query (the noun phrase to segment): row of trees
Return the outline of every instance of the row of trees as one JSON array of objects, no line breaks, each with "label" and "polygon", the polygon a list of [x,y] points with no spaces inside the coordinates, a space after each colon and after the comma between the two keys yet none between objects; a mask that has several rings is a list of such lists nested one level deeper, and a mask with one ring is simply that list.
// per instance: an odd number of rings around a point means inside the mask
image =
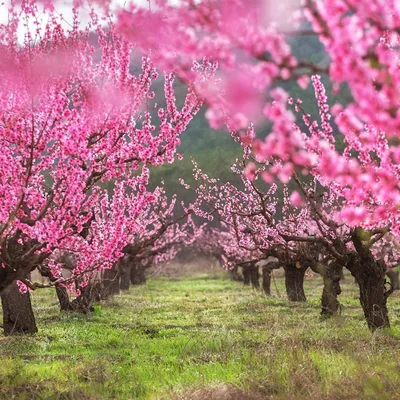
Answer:
[{"label": "row of trees", "polygon": [[[149,167],[175,160],[180,135],[200,108],[202,101],[193,88],[189,88],[181,108],[177,109],[173,86],[174,76],[170,73],[164,74],[164,99],[155,99],[152,84],[160,77],[149,57],[134,56],[133,46],[118,33],[110,16],[102,18],[92,7],[87,25],[82,27],[80,10],[74,6],[70,25],[50,6],[45,7],[33,1],[24,1],[3,12],[8,13],[8,22],[0,26],[1,53],[0,88],[0,144],[2,151],[0,162],[0,289],[3,307],[5,333],[36,330],[28,296],[19,294],[45,286],[56,286],[63,309],[90,309],[91,282],[99,274],[103,275],[105,290],[111,293],[121,274],[125,286],[129,275],[135,275],[134,282],[149,263],[167,262],[175,253],[177,245],[192,242],[198,233],[188,209],[180,216],[174,217],[175,198],[168,200],[164,188],[148,189]],[[207,62],[196,67],[199,84],[214,73],[214,66]],[[29,275],[37,269],[51,280],[49,284],[41,285],[30,282]],[[78,301],[69,302],[68,291],[78,295]],[[157,110],[155,119],[149,111],[150,107]],[[69,269],[69,276],[63,276],[63,269]],[[139,57],[140,63],[132,62]]]},{"label": "row of trees", "polygon": [[276,184],[268,185],[258,178],[270,165],[261,162],[255,171],[248,172],[248,161],[252,154],[248,146],[244,146],[244,158],[233,167],[243,179],[243,190],[210,177],[202,172],[195,163],[194,175],[197,200],[193,208],[198,215],[212,219],[215,215],[221,223],[221,228],[214,228],[199,245],[205,254],[219,258],[232,273],[234,278],[237,267],[242,267],[244,281],[258,287],[258,265],[262,260],[263,278],[263,289],[270,295],[271,271],[282,267],[285,272],[285,281],[288,298],[292,301],[306,301],[303,285],[305,274],[309,268],[323,277],[322,314],[335,315],[340,311],[338,298],[343,268],[347,268],[354,277],[360,289],[360,300],[368,326],[372,329],[389,326],[386,303],[389,296],[396,288],[394,279],[392,284],[386,281],[385,276],[387,272],[391,273],[400,260],[398,240],[386,227],[377,226],[368,230],[359,226],[353,227],[344,223],[338,224],[334,217],[338,214],[342,204],[333,191],[321,186],[315,178],[294,175],[292,185],[285,185],[281,194]]},{"label": "row of trees", "polygon": [[[337,313],[338,277],[343,266],[348,268],[360,285],[360,299],[368,325],[372,329],[389,325],[386,303],[392,289],[385,285],[385,266],[382,259],[397,258],[394,243],[399,231],[399,184],[398,153],[399,89],[397,85],[400,17],[399,5],[385,1],[370,2],[348,0],[318,1],[308,0],[298,7],[295,18],[291,22],[298,28],[294,31],[276,24],[275,5],[267,1],[246,2],[242,1],[205,1],[198,3],[189,0],[174,8],[160,1],[156,9],[137,13],[135,7],[120,14],[123,25],[122,33],[143,48],[154,52],[156,62],[163,66],[173,66],[183,81],[192,82],[192,72],[187,67],[189,60],[205,55],[219,62],[218,72],[221,80],[201,91],[208,106],[207,115],[213,128],[225,124],[235,140],[243,144],[243,158],[233,167],[243,178],[243,188],[219,183],[197,170],[195,175],[198,199],[193,209],[200,215],[217,213],[230,237],[225,250],[229,262],[236,264],[273,256],[285,266],[287,276],[294,275],[301,280],[307,267],[320,268],[326,282],[323,304],[328,313]],[[317,35],[329,56],[329,63],[315,65],[304,59],[288,45],[291,35]],[[294,99],[283,88],[282,81],[295,80],[301,88],[312,82],[320,117],[315,121],[300,99]],[[156,18],[167,16],[154,35],[141,40],[132,28],[143,13]],[[330,81],[335,92],[347,91],[351,98],[344,104],[328,105],[325,87],[319,74]],[[263,140],[257,139],[256,131],[266,126],[267,121],[272,130]],[[287,185],[282,196],[274,182]],[[382,255],[383,242],[389,243],[388,254]],[[337,144],[339,134],[344,138],[339,150]],[[302,124],[296,123],[296,113],[302,117]],[[177,25],[180,35],[171,35]],[[291,21],[288,11],[284,17]]]},{"label": "row of trees", "polygon": [[[171,258],[174,243],[198,236],[190,215],[194,213],[210,221],[217,214],[224,227],[220,234],[228,264],[241,264],[274,255],[285,268],[287,279],[293,281],[292,296],[303,297],[298,288],[307,266],[320,271],[324,278],[324,309],[329,313],[337,312],[338,278],[343,267],[348,268],[360,285],[360,299],[368,325],[373,329],[389,325],[386,302],[392,290],[385,285],[385,260],[397,258],[393,244],[399,231],[399,97],[398,76],[400,10],[396,2],[348,0],[305,0],[299,7],[281,9],[268,0],[184,0],[173,6],[164,0],[149,1],[146,9],[132,3],[112,14],[106,1],[97,10],[90,4],[87,23],[83,24],[81,3],[73,3],[69,22],[56,11],[57,2],[43,4],[25,0],[7,10],[8,21],[0,26],[0,148],[0,291],[7,316],[14,307],[10,296],[18,284],[21,291],[39,287],[29,281],[29,273],[39,268],[50,277],[50,285],[72,289],[82,296],[94,275],[102,271],[110,283],[128,275],[129,265],[147,264],[155,257]],[[149,190],[149,167],[174,162],[182,134],[203,105],[212,128],[226,127],[234,139],[243,145],[243,157],[233,167],[244,185],[222,184],[195,170],[197,200],[183,208],[183,217],[171,217],[167,202],[153,215],[160,193]],[[292,36],[317,36],[330,58],[316,65],[290,46]],[[320,116],[315,121],[300,99],[294,99],[284,88],[287,81],[295,81],[300,89],[312,82]],[[318,74],[323,75],[335,92],[346,92],[347,102],[329,107],[323,82]],[[188,87],[184,101],[178,107],[173,86],[176,76]],[[158,69],[164,72],[164,92],[162,97],[152,89],[159,76]],[[71,277],[62,277],[63,256],[72,259]],[[257,138],[257,130],[270,132],[263,139]],[[141,57],[141,67],[133,61]]]}]

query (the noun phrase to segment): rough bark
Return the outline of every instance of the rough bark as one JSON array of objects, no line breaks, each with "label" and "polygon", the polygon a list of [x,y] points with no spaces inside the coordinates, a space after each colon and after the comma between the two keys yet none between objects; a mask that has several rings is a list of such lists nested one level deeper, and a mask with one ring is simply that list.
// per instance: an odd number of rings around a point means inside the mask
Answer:
[{"label": "rough bark", "polygon": [[3,311],[3,324],[5,337],[14,334],[28,334],[37,332],[37,328],[31,303],[29,291],[24,294],[20,293],[19,289],[15,281],[4,290],[1,295],[1,299]]},{"label": "rough bark", "polygon": [[297,263],[290,263],[285,266],[285,283],[287,295],[289,300],[295,302],[299,302],[306,301],[306,298],[304,290],[304,278],[307,267],[301,265]]},{"label": "rough bark", "polygon": [[391,286],[392,286],[393,290],[398,290],[400,289],[399,272],[396,270],[392,268],[391,268],[386,271],[386,275],[389,277]]},{"label": "rough bark", "polygon": [[339,263],[333,260],[329,265],[321,266],[321,273],[323,280],[324,284],[322,296],[321,301],[322,308],[321,315],[334,315],[338,314],[340,309],[340,304],[337,296],[341,294],[340,280],[342,276],[343,270],[343,266]]},{"label": "rough bark", "polygon": [[394,289],[387,290],[385,286],[385,280],[386,268],[383,263],[375,260],[371,254],[355,254],[348,266],[348,268],[358,283],[360,290],[360,301],[368,327],[372,330],[379,328],[385,328],[390,326],[387,307],[387,298]]},{"label": "rough bark", "polygon": [[253,263],[246,263],[248,264],[242,266],[243,281],[244,285],[250,285],[250,282],[253,288],[258,289],[260,288],[259,278],[260,278],[258,266]]}]

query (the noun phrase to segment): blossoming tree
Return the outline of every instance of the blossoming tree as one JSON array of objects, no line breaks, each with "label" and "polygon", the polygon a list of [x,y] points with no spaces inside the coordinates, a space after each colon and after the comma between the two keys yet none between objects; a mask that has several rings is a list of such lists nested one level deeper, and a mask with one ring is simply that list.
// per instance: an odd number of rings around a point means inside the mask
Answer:
[{"label": "blossoming tree", "polygon": [[[0,26],[0,61],[2,65],[0,73],[0,143],[2,150],[0,160],[0,286],[5,314],[12,325],[15,320],[12,309],[12,300],[5,298],[18,296],[16,280],[24,292],[30,284],[27,276],[57,249],[75,254],[76,265],[72,274],[76,277],[92,271],[111,267],[123,255],[122,250],[128,243],[128,238],[142,229],[136,218],[154,197],[146,188],[149,176],[147,165],[157,165],[174,160],[180,135],[203,103],[194,90],[189,88],[183,107],[179,110],[175,104],[172,73],[165,76],[165,107],[158,106],[153,99],[152,83],[159,77],[149,57],[143,57],[140,72],[133,74],[133,46],[121,37],[110,18],[101,18],[92,8],[87,26],[82,28],[79,23],[79,10],[74,7],[72,25],[65,24],[63,18],[49,6],[44,11],[42,5],[33,1],[25,1],[9,10],[3,4],[1,9],[9,16],[8,21]],[[210,63],[198,67],[199,80],[203,80],[215,70]],[[58,277],[60,265],[52,261],[49,266],[54,277]],[[149,114],[149,107],[156,107],[158,114],[157,122]],[[18,39],[22,31],[24,36],[21,44]],[[14,332],[20,328],[14,324]]]}]

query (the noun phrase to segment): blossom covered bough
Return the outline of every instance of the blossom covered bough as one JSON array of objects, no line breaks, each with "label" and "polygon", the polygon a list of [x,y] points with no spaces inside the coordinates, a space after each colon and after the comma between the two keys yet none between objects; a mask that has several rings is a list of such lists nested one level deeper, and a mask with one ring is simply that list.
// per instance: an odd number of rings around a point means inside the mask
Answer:
[{"label": "blossom covered bough", "polygon": [[[268,119],[273,125],[272,131],[254,147],[255,153],[262,158],[277,157],[286,165],[277,178],[286,181],[295,168],[304,168],[323,178],[326,183],[338,182],[347,201],[341,211],[342,220],[354,226],[364,222],[373,225],[377,220],[392,223],[399,213],[400,196],[397,164],[400,152],[398,141],[400,115],[398,111],[399,96],[398,77],[400,10],[398,3],[381,0],[372,3],[366,0],[304,0],[295,4],[291,2],[275,13],[276,3],[268,0],[206,0],[199,2],[192,0],[182,0],[178,6],[154,0],[149,10],[131,4],[118,14],[118,29],[127,39],[152,55],[155,62],[176,72],[184,82],[193,82],[192,62],[206,56],[218,62],[220,81],[197,90],[206,98],[208,108],[207,115],[212,127],[228,126],[230,130],[240,132],[252,122],[257,125]],[[344,104],[336,103],[332,109],[336,126],[348,144],[345,154],[339,153],[324,132],[332,130],[326,104],[322,107],[324,119],[318,127],[314,121],[312,129],[314,151],[311,155],[304,147],[304,139],[300,131],[292,128],[295,117],[288,107],[289,96],[281,87],[285,81],[294,80],[303,89],[315,74],[323,74],[331,83],[336,94],[347,89],[352,98]],[[314,64],[295,56],[289,42],[294,35],[315,35],[322,42],[329,57],[329,63]],[[153,26],[145,36],[136,27],[143,19]],[[314,81],[319,101],[325,102],[323,89],[315,76]],[[309,110],[304,110],[304,123],[310,123]],[[268,181],[277,177],[264,174],[264,178]]]}]

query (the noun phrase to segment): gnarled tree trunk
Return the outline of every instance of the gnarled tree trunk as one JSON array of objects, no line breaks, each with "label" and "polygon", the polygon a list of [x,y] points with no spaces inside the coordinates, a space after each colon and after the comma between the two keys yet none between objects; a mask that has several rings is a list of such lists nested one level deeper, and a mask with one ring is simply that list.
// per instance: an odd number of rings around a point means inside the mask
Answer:
[{"label": "gnarled tree trunk", "polygon": [[260,288],[259,279],[259,275],[258,266],[257,266],[253,263],[248,262],[250,263],[248,263],[242,267],[243,281],[244,285],[250,285],[251,282],[252,287],[258,289]]},{"label": "gnarled tree trunk", "polygon": [[289,300],[296,302],[306,301],[306,298],[304,290],[304,278],[307,267],[301,265],[297,262],[298,263],[290,263],[285,266],[285,283],[287,295]]},{"label": "gnarled tree trunk", "polygon": [[376,261],[370,252],[366,250],[365,254],[356,253],[347,267],[355,278],[360,288],[360,301],[369,328],[373,330],[390,326],[387,307],[387,298],[394,289],[387,290],[385,286],[385,282],[386,267],[382,262]]},{"label": "gnarled tree trunk", "polygon": [[100,296],[101,288],[100,282],[95,281],[88,283],[84,288],[80,287],[81,294],[75,299],[71,302],[71,309],[76,312],[86,314],[94,311],[93,303],[100,300]]},{"label": "gnarled tree trunk", "polygon": [[[72,309],[69,297],[68,292],[65,286],[58,284],[55,285],[56,292],[60,305],[61,312],[62,311],[71,311]],[[50,269],[45,267],[46,266],[42,266],[39,271],[42,276],[48,278],[51,282],[55,282],[56,278],[51,274]]]},{"label": "gnarled tree trunk", "polygon": [[4,333],[6,336],[19,333],[22,334],[37,333],[37,327],[31,303],[29,292],[22,294],[19,290],[18,286],[15,281],[5,289],[1,295],[1,299],[3,311],[3,319]]}]

